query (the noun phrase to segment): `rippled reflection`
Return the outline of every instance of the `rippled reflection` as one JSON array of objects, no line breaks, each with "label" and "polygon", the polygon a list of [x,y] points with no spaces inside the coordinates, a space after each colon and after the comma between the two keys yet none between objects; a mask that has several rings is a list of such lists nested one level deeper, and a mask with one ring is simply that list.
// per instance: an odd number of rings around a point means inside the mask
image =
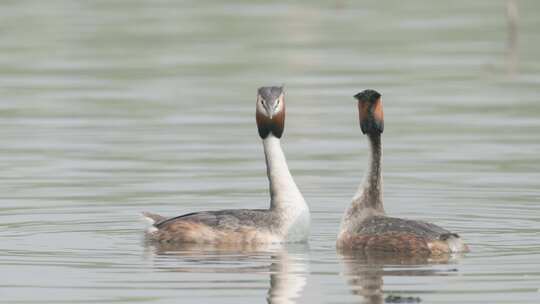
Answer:
[{"label": "rippled reflection", "polygon": [[[146,242],[148,253],[151,257],[166,257],[167,263],[159,263],[156,267],[176,272],[201,273],[229,273],[233,274],[244,273],[253,273],[268,274],[269,286],[266,299],[270,303],[282,304],[293,303],[300,297],[305,286],[307,269],[306,258],[304,253],[308,246],[304,244],[296,244],[286,247],[280,244],[258,245],[236,245],[220,246],[193,244],[165,244]],[[183,263],[181,267],[175,266],[179,259]]]},{"label": "rippled reflection", "polygon": [[[405,293],[398,290],[384,290],[384,278],[393,276],[404,277],[431,276],[446,276],[457,272],[457,269],[450,266],[461,258],[461,255],[442,255],[434,257],[407,257],[378,254],[368,255],[360,253],[346,252],[341,252],[340,257],[345,269],[344,274],[353,294],[363,297],[361,303],[377,304],[380,303],[417,303],[422,302],[421,294]],[[434,265],[449,265],[448,269],[443,269],[433,268]]]}]

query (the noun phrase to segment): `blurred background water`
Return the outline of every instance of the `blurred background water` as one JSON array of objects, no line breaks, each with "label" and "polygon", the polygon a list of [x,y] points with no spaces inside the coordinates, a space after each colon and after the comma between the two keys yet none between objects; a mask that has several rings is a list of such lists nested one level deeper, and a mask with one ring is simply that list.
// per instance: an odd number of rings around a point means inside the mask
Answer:
[{"label": "blurred background water", "polygon": [[[401,300],[431,303],[535,303],[540,297],[540,1],[518,1],[517,40],[509,39],[508,1],[257,1],[4,1],[0,2],[0,241],[0,303],[288,303],[377,303]],[[268,206],[267,183],[262,147],[254,123],[255,92],[258,86],[286,84],[288,113],[283,146],[293,174],[313,212],[313,227],[309,245],[249,252],[167,251],[144,245],[140,210],[172,215],[201,210]],[[473,252],[448,263],[393,263],[363,261],[336,254],[335,241],[340,219],[361,179],[367,159],[367,143],[359,130],[353,94],[368,87],[382,91],[385,104],[385,209],[392,215],[431,221],[461,234]]]}]

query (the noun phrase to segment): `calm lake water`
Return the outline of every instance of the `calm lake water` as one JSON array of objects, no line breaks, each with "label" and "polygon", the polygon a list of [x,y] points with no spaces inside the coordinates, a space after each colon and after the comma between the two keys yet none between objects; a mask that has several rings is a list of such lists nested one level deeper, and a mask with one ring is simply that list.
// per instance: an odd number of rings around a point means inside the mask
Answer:
[{"label": "calm lake water", "polygon": [[[1,1],[0,6],[0,265],[0,303],[379,303],[399,301],[430,303],[538,303],[540,296],[540,6],[540,1],[519,1],[519,32],[517,48],[508,47],[506,1],[353,1],[349,0],[269,3],[262,1]],[[286,84],[288,115],[283,145],[292,172],[313,213],[312,233],[309,244],[249,251],[157,248],[145,244],[139,211],[152,211],[171,216],[193,211],[268,206],[267,181],[262,146],[253,121],[257,86]],[[385,105],[384,167],[386,211],[391,215],[431,221],[461,234],[473,251],[449,261],[368,261],[335,253],[335,241],[340,219],[362,177],[367,159],[367,142],[359,130],[353,94],[368,87],[382,91]]]}]

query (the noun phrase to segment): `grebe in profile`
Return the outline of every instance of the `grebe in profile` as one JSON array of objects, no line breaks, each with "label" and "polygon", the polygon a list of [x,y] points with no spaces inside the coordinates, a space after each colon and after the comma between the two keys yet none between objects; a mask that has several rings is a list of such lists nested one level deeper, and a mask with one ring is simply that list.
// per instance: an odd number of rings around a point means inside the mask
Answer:
[{"label": "grebe in profile", "polygon": [[370,157],[365,178],[354,197],[350,208],[345,212],[338,237],[337,246],[342,249],[352,249],[357,251],[390,253],[406,255],[433,255],[457,252],[465,252],[469,249],[458,235],[433,224],[425,222],[390,217],[386,216],[383,205],[382,167],[381,169],[382,153],[381,135],[384,129],[383,108],[380,94],[373,90],[366,90],[354,96],[358,101],[359,118],[362,133],[367,135],[370,148]]},{"label": "grebe in profile", "polygon": [[263,141],[271,199],[269,209],[247,209],[210,211],[191,213],[171,218],[166,218],[159,215],[148,213],[143,213],[153,224],[147,231],[148,238],[161,242],[174,243],[223,244],[253,244],[295,242],[304,242],[308,238],[310,226],[310,216],[309,209],[302,195],[290,174],[285,157],[281,148],[280,139],[284,131],[285,113],[284,91],[282,87],[260,87],[258,91],[256,106],[256,121],[259,134]]}]

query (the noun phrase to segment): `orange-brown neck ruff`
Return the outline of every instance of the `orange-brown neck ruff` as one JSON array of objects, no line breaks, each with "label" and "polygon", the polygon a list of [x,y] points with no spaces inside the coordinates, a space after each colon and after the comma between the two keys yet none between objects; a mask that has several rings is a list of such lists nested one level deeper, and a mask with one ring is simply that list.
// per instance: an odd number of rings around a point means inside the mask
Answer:
[{"label": "orange-brown neck ruff", "polygon": [[384,127],[384,120],[383,107],[381,98],[381,94],[374,90],[368,89],[359,93],[354,96],[358,101],[359,119],[361,129],[363,134],[378,134],[383,133]]},{"label": "orange-brown neck ruff", "polygon": [[374,101],[359,100],[358,105],[360,126],[363,134],[378,134],[383,133],[384,127],[384,118],[383,107],[381,98],[378,98]]},{"label": "orange-brown neck ruff", "polygon": [[256,113],[256,121],[260,137],[264,139],[271,133],[278,138],[282,138],[281,137],[284,131],[285,113],[285,105],[283,104],[282,110],[274,115],[271,119],[267,116],[263,114],[258,111]]}]

